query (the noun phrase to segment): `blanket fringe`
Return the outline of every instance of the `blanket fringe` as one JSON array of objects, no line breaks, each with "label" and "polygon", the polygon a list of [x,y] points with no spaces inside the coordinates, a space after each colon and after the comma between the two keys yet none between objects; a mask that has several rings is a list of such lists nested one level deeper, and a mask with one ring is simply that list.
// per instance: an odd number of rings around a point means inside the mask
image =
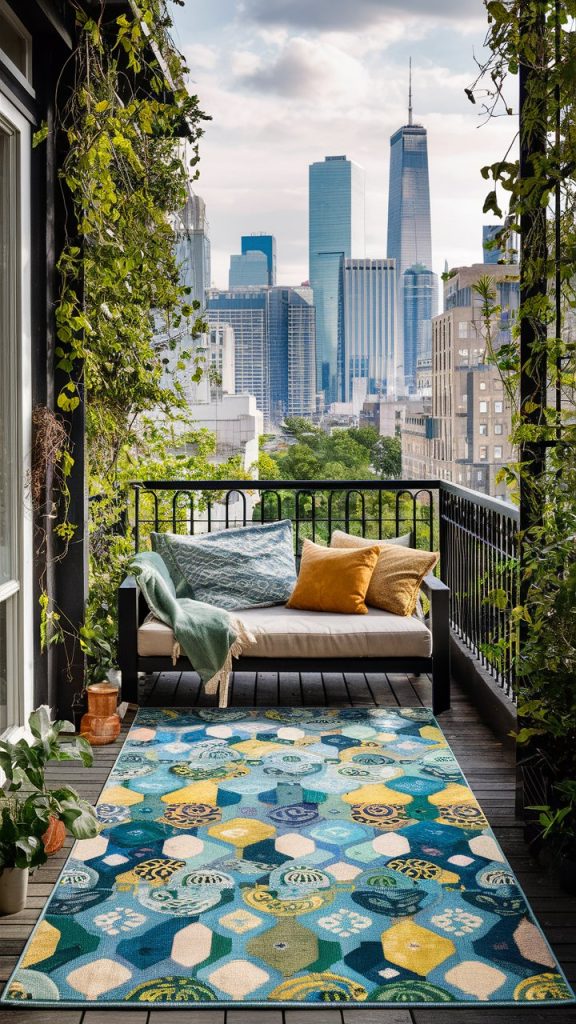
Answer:
[{"label": "blanket fringe", "polygon": [[230,672],[232,671],[232,659],[240,656],[247,645],[255,642],[254,636],[239,619],[232,619],[232,627],[237,636],[229,650],[223,666],[213,677],[204,684],[204,688],[207,695],[214,695],[218,691],[219,699],[219,707],[224,708],[228,706],[228,699]]}]

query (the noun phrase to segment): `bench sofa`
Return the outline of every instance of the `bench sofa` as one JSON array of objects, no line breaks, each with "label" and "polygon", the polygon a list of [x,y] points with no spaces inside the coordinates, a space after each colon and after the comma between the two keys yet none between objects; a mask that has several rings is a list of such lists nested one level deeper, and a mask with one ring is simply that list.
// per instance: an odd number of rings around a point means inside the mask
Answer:
[{"label": "bench sofa", "polygon": [[[256,639],[233,664],[233,669],[240,671],[340,671],[432,673],[432,708],[436,715],[450,708],[449,589],[438,579],[430,574],[423,581],[422,590],[428,599],[429,609],[426,619],[422,616],[403,617],[371,607],[366,615],[352,615],[290,609],[283,606],[247,609],[234,612],[248,627]],[[129,576],[121,584],[118,595],[118,658],[122,676],[122,700],[138,703],[138,672],[189,671],[193,669],[187,658],[181,657],[173,665],[172,656],[174,636],[170,628],[152,617],[134,577]]]}]

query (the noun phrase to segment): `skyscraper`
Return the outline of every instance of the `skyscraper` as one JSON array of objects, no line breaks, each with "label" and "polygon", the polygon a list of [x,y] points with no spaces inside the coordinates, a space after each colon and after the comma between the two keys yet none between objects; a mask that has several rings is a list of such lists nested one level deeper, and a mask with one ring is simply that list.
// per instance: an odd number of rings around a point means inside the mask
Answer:
[{"label": "skyscraper", "polygon": [[235,393],[248,392],[255,395],[258,408],[262,411],[266,425],[280,421],[287,415],[311,415],[315,408],[315,310],[310,288],[267,287],[222,291],[212,290],[208,297],[208,319],[210,324],[231,324],[235,337]]},{"label": "skyscraper", "polygon": [[483,225],[482,230],[482,241],[483,263],[488,264],[498,264],[500,260],[504,260],[505,253],[500,247],[488,247],[488,244],[494,242],[497,235],[502,229],[503,225],[499,224],[495,225]]},{"label": "skyscraper", "polygon": [[266,256],[267,264],[268,279],[266,283],[271,286],[276,285],[276,238],[271,235],[263,233],[251,233],[253,234],[241,236],[241,251],[242,255],[254,252],[262,253]]},{"label": "skyscraper", "polygon": [[211,268],[211,260],[210,241],[208,235],[209,228],[206,216],[206,209],[204,200],[189,188],[185,206],[176,217],[174,224],[176,258],[180,266],[181,282],[192,289],[190,298],[199,302],[204,308],[206,292],[210,286]]},{"label": "skyscraper", "polygon": [[364,179],[363,169],[343,156],[327,156],[323,162],[314,162],[309,169],[309,276],[316,308],[316,388],[324,393],[326,402],[332,402],[341,397],[342,385],[339,381],[338,364],[339,355],[342,351],[342,289],[343,261],[353,256],[363,257],[365,244]]},{"label": "skyscraper", "polygon": [[269,285],[268,263],[266,255],[261,252],[255,251],[240,255],[231,255],[229,273],[229,289],[256,286],[260,287]]},{"label": "skyscraper", "polygon": [[353,259],[345,259],[343,266],[343,401],[348,402],[353,400],[354,381],[363,381],[366,395],[388,396],[394,392],[396,371],[395,367],[396,305],[396,274],[394,261],[390,259]]},{"label": "skyscraper", "polygon": [[438,276],[422,265],[416,264],[404,271],[402,289],[403,301],[404,349],[404,364],[403,369],[406,392],[411,395],[417,391],[417,368],[418,360],[431,360],[432,346],[432,318],[437,314],[438,296]]},{"label": "skyscraper", "polygon": [[396,131],[391,137],[389,188],[387,256],[396,260],[398,292],[399,362],[401,372],[405,372],[405,363],[411,361],[411,356],[406,347],[407,340],[404,328],[404,300],[403,296],[404,274],[408,268],[420,265],[428,270],[432,268],[430,202],[427,143],[427,133],[425,127],[413,123],[411,76],[410,71],[408,123]]},{"label": "skyscraper", "polygon": [[267,290],[253,288],[223,291],[212,290],[208,293],[207,314],[210,325],[221,323],[229,323],[234,331],[235,345],[235,390],[237,394],[247,393],[255,395],[257,406],[263,414],[266,423],[270,423],[270,365]]}]

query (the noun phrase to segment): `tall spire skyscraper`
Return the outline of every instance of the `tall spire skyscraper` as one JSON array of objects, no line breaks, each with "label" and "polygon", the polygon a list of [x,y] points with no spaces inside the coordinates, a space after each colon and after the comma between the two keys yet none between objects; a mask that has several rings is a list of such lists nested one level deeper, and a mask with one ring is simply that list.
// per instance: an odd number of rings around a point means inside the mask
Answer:
[{"label": "tall spire skyscraper", "polygon": [[405,372],[406,365],[415,365],[418,353],[407,353],[406,347],[419,332],[413,330],[407,333],[404,329],[404,275],[407,270],[417,265],[430,271],[432,266],[430,201],[427,144],[427,133],[424,127],[413,122],[411,60],[409,62],[408,123],[397,130],[391,137],[388,217],[387,256],[395,259],[398,285],[398,329],[399,347],[398,360],[400,376]]}]

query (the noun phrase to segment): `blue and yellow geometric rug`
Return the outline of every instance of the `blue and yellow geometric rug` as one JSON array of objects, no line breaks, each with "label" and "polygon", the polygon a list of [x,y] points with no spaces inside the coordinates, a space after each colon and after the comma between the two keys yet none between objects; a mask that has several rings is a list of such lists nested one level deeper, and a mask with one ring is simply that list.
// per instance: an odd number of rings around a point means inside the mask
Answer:
[{"label": "blue and yellow geometric rug", "polygon": [[27,1006],[188,1006],[287,1006],[349,1002],[372,1006],[567,1004],[574,997],[492,832],[434,718],[427,709],[228,709],[140,710],[98,804],[102,832],[97,838],[77,843],[2,999],[8,1002],[25,1000]]}]

